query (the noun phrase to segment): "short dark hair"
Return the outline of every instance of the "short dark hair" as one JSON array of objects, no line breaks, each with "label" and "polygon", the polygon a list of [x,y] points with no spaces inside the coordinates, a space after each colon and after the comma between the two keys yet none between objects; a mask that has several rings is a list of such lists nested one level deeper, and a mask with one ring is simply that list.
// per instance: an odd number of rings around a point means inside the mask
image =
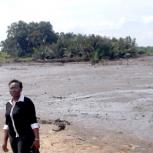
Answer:
[{"label": "short dark hair", "polygon": [[10,86],[11,83],[18,83],[20,88],[22,89],[23,87],[22,82],[16,79],[14,79],[10,81],[8,85]]}]

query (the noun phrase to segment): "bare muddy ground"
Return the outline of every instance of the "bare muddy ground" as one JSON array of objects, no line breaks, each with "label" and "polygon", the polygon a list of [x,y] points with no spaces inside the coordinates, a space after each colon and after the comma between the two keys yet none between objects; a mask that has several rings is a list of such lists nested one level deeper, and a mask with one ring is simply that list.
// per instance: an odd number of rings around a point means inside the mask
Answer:
[{"label": "bare muddy ground", "polygon": [[[52,125],[42,125],[40,130],[42,147],[41,148],[41,153],[55,153],[59,152],[66,153],[133,153],[153,153],[153,57],[142,57],[144,58],[130,59],[127,66],[127,61],[117,61],[100,64],[93,66],[89,63],[70,63],[64,64],[54,63],[25,63],[3,64],[0,67],[0,110],[4,115],[4,109],[6,101],[9,99],[8,87],[7,85],[10,79],[14,79],[14,78],[22,80],[24,85],[24,95],[29,96],[34,101],[37,111],[37,116],[44,120],[54,120],[58,118],[66,120],[71,122],[71,125],[66,127],[66,130],[57,133],[52,131]],[[1,127],[3,124],[4,120],[1,114]],[[0,135],[3,134],[1,130]]]}]

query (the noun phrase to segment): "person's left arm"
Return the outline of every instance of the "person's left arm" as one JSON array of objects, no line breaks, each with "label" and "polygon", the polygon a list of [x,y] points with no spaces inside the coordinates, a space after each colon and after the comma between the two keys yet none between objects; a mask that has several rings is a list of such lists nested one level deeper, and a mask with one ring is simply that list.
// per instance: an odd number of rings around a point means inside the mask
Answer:
[{"label": "person's left arm", "polygon": [[30,119],[31,127],[34,133],[35,138],[33,144],[33,146],[37,149],[41,148],[40,147],[40,143],[39,132],[39,124],[37,122],[36,114],[35,107],[33,103],[32,101],[29,109],[30,111]]},{"label": "person's left arm", "polygon": [[41,148],[40,147],[40,143],[39,134],[39,128],[34,128],[33,130],[35,137],[33,144],[33,146],[37,149]]}]

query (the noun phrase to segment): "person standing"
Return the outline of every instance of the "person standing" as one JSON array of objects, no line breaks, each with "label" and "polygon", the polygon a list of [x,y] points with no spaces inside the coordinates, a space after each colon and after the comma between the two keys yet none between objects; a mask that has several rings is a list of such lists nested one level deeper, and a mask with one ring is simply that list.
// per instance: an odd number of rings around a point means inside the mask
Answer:
[{"label": "person standing", "polygon": [[33,103],[30,98],[26,97],[22,94],[22,90],[23,86],[21,81],[17,80],[14,79],[9,82],[9,91],[12,98],[11,99],[6,105],[5,119],[4,132],[4,137],[2,146],[2,150],[5,152],[9,151],[8,150],[7,145],[8,139],[9,137],[11,147],[13,152],[14,153],[30,153],[32,148],[36,149],[34,150],[39,150],[40,146],[39,135],[39,124],[37,123],[35,107]]}]

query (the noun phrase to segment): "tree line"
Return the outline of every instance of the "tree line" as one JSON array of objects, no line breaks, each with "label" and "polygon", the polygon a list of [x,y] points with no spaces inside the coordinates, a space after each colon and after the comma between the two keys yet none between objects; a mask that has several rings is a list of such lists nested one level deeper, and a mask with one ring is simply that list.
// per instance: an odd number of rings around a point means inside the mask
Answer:
[{"label": "tree line", "polygon": [[19,21],[13,23],[8,27],[6,40],[2,41],[1,44],[2,52],[6,53],[12,57],[31,57],[34,59],[39,59],[43,60],[50,59],[68,59],[89,60],[98,61],[102,59],[112,59],[123,58],[136,57],[139,53],[141,54],[144,50],[139,48],[136,43],[136,39],[129,36],[122,38],[111,38],[94,34],[88,35],[69,33],[58,33],[53,30],[53,27],[50,22],[45,22],[43,21],[38,23],[34,22],[27,23],[23,21]]}]

